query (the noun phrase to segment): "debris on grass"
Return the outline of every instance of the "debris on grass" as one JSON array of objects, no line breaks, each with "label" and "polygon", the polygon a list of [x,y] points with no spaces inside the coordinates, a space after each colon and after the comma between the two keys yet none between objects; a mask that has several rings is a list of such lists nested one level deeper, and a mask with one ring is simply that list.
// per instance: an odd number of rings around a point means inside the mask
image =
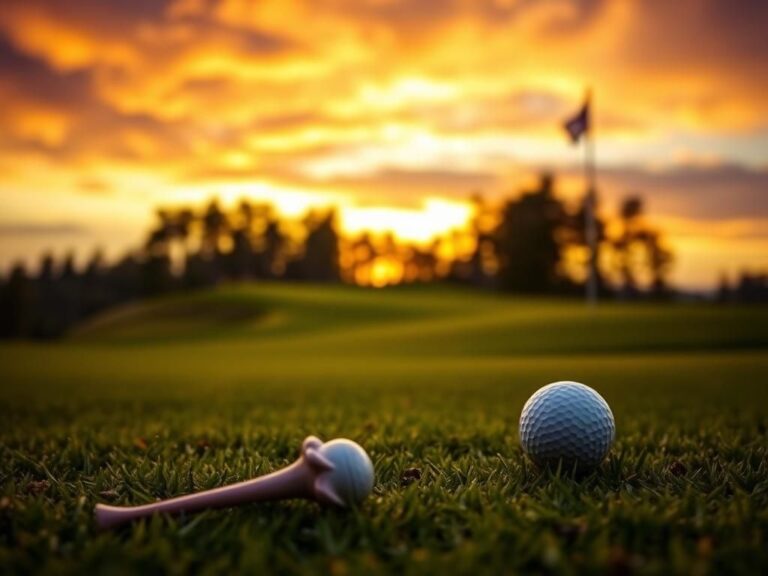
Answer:
[{"label": "debris on grass", "polygon": [[401,478],[401,486],[408,486],[420,480],[422,476],[421,469],[416,467],[406,468],[402,473]]},{"label": "debris on grass", "polygon": [[47,480],[42,480],[38,481],[31,481],[27,483],[26,489],[27,493],[34,495],[38,495],[43,493],[47,491],[50,487],[50,482]]},{"label": "debris on grass", "polygon": [[670,465],[668,469],[670,473],[677,477],[682,476],[686,474],[688,470],[686,466],[679,460],[674,460]]}]

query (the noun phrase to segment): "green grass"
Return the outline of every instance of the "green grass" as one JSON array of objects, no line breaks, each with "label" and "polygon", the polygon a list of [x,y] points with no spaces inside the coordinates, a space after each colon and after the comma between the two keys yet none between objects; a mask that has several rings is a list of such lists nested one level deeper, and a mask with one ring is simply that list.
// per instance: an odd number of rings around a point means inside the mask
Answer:
[{"label": "green grass", "polygon": [[[768,309],[693,305],[605,305],[592,312],[576,301],[522,300],[441,288],[368,291],[344,287],[235,286],[125,309],[84,326],[66,342],[51,344],[9,343],[0,345],[0,571],[11,573],[326,573],[541,573],[758,574],[768,569]],[[91,518],[94,503],[137,504],[242,480],[274,470],[294,460],[302,439],[308,434],[354,438],[369,451],[378,473],[374,494],[357,510],[337,511],[300,501],[251,506],[179,518],[157,517],[114,532],[98,533]],[[525,459],[518,444],[517,420],[524,401],[539,386],[560,379],[580,380],[598,389],[612,406],[619,430],[612,454],[597,473],[582,479],[535,470]],[[407,486],[402,482],[404,469],[419,467],[422,479]]]}]

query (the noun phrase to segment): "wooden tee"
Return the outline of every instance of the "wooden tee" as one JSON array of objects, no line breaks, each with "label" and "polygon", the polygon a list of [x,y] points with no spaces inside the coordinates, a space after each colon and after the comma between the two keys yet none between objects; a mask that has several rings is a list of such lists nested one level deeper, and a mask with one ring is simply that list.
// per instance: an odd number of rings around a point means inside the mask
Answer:
[{"label": "wooden tee", "polygon": [[373,486],[373,467],[369,457],[360,446],[349,440],[339,439],[324,443],[315,437],[311,436],[304,440],[299,459],[287,467],[262,477],[206,491],[133,507],[120,507],[97,504],[95,508],[95,516],[98,527],[104,529],[159,513],[173,514],[197,512],[205,509],[222,508],[247,503],[281,500],[292,498],[303,498],[343,507],[357,502],[369,494]]}]

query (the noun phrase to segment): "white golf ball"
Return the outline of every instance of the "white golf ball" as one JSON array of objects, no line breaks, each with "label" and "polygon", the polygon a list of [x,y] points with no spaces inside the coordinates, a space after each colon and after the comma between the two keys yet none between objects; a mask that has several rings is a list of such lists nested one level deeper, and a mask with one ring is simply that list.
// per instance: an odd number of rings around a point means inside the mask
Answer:
[{"label": "white golf ball", "polygon": [[526,403],[520,417],[519,432],[522,449],[538,466],[556,466],[562,461],[562,469],[567,471],[575,468],[582,471],[594,468],[600,464],[607,454],[615,437],[615,424],[612,412],[606,401],[593,389],[580,383],[565,381],[547,385],[535,392]]},{"label": "white golf ball", "polygon": [[372,492],[374,481],[374,469],[370,458],[363,448],[353,441],[345,439],[337,439],[325,443],[319,448],[319,452],[326,458],[334,464],[335,468],[331,471],[324,474],[333,487],[335,492],[347,505],[361,501]]}]

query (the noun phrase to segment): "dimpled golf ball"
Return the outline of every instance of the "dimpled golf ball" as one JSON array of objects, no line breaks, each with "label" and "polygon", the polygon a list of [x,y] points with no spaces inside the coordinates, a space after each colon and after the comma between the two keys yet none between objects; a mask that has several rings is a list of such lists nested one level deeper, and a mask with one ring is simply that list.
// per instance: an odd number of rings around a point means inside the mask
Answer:
[{"label": "dimpled golf ball", "polygon": [[531,396],[525,405],[520,416],[519,433],[523,450],[533,462],[542,467],[556,467],[561,461],[563,470],[589,470],[598,466],[608,453],[615,436],[615,424],[612,412],[606,401],[592,388],[576,382],[563,381],[550,384],[541,388]]},{"label": "dimpled golf ball", "polygon": [[374,482],[374,468],[369,456],[358,444],[350,440],[342,439],[337,439],[324,443],[319,449],[320,453],[333,463],[335,468],[326,474],[337,495],[348,505],[359,502],[369,495],[373,488]]}]

